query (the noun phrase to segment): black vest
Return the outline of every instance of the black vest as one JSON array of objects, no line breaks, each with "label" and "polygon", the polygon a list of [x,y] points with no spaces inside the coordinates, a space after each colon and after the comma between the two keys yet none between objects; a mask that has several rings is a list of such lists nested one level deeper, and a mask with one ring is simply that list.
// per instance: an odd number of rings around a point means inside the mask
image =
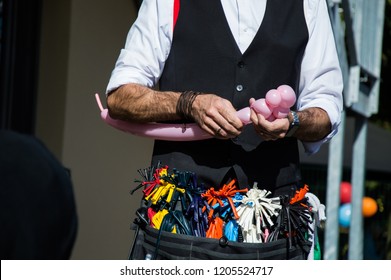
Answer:
[{"label": "black vest", "polygon": [[[301,62],[308,38],[308,32],[304,16],[302,0],[268,0],[264,19],[254,39],[246,51],[242,54],[237,45],[226,20],[220,0],[181,0],[180,9],[173,36],[172,47],[160,81],[160,90],[182,91],[190,90],[213,93],[230,100],[237,110],[248,106],[250,97],[257,99],[264,97],[267,91],[287,83],[298,92]],[[155,141],[152,163],[154,165],[159,161],[171,168],[196,172],[199,182],[203,182],[208,186],[218,187],[227,176],[237,176],[240,188],[251,187],[255,181],[259,187],[271,190],[300,181],[298,145],[296,138],[286,138],[281,140],[263,142],[255,133],[250,123],[236,141],[215,139],[186,142]]]}]

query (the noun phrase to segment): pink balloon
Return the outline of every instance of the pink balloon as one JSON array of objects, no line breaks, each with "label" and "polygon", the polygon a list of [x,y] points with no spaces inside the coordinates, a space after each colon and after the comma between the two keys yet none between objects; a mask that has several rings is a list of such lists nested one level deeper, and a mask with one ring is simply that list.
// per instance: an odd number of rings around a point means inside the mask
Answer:
[{"label": "pink balloon", "polygon": [[108,113],[108,110],[103,108],[98,94],[95,94],[96,100],[101,111],[101,117],[104,122],[115,128],[128,133],[139,136],[153,138],[153,139],[171,141],[191,141],[202,140],[212,138],[212,136],[203,130],[195,123],[189,124],[174,124],[152,123],[133,123],[125,121],[114,119],[111,118]]},{"label": "pink balloon", "polygon": [[267,118],[267,121],[272,122],[277,119],[276,118],[273,114],[271,115]]},{"label": "pink balloon", "polygon": [[104,109],[101,113],[101,117],[106,123],[115,128],[128,133],[139,136],[153,138],[153,139],[171,141],[191,141],[202,140],[212,138],[212,136],[203,130],[197,125],[193,123],[184,125],[185,124],[174,124],[152,123],[132,123],[124,121],[111,118],[108,113],[108,109]]},{"label": "pink balloon", "polygon": [[270,89],[266,94],[265,98],[266,102],[269,106],[270,107],[274,108],[279,106],[281,99],[280,92],[275,89]]},{"label": "pink balloon", "polygon": [[288,114],[290,111],[290,109],[289,108],[277,107],[273,109],[273,114],[277,119],[282,118],[286,118]]},{"label": "pink balloon", "polygon": [[251,111],[250,107],[246,107],[242,109],[238,111],[237,110],[237,115],[240,120],[241,120],[244,125],[251,123],[250,117],[251,113]]},{"label": "pink balloon", "polygon": [[268,105],[266,102],[265,98],[263,98],[256,100],[251,106],[252,110],[253,109],[259,114],[263,115],[266,119],[272,114],[272,110]]},{"label": "pink balloon", "polygon": [[296,96],[294,91],[290,86],[286,85],[282,85],[278,87],[277,90],[280,94],[281,100],[280,107],[286,108],[290,108],[291,107],[295,104],[296,100]]}]

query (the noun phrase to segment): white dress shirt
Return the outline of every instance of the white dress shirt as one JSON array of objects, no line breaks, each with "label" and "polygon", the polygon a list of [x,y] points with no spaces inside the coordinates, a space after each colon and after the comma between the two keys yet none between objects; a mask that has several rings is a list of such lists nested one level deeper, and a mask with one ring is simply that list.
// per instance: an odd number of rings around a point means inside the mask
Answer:
[{"label": "white dress shirt", "polygon": [[[343,105],[342,94],[343,82],[327,7],[326,0],[303,0],[305,17],[308,29],[309,37],[302,62],[299,90],[296,111],[311,107],[318,107],[323,109],[328,113],[332,126],[332,132],[319,142],[302,142],[308,155],[317,152],[322,144],[328,141],[335,135],[340,122]],[[125,46],[120,53],[106,90],[106,94],[126,83],[136,83],[153,88],[160,78],[166,60],[170,52],[173,33],[173,12],[174,0],[144,0],[139,12],[139,16],[128,32]],[[242,54],[250,44],[262,22],[266,7],[267,0],[221,0],[227,21],[238,46]]]}]

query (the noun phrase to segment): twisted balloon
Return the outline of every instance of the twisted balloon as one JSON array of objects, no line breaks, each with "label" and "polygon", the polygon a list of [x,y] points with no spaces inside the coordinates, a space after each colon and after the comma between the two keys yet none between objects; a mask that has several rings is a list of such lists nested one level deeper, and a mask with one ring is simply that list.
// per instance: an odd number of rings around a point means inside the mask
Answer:
[{"label": "twisted balloon", "polygon": [[[174,141],[193,141],[209,139],[213,137],[194,123],[186,124],[171,124],[151,122],[149,123],[135,123],[114,119],[109,116],[108,110],[103,107],[100,99],[99,94],[95,94],[97,104],[100,109],[102,120],[109,125],[124,132],[143,137],[151,138],[159,140]],[[285,118],[289,112],[289,108],[293,106],[296,101],[296,96],[292,88],[287,85],[281,85],[276,89],[272,89],[267,92],[265,98],[257,99],[250,107],[246,107],[236,112],[238,117],[245,125],[251,123],[250,116],[252,109],[259,114],[261,114],[270,121],[272,121],[278,118]]]}]

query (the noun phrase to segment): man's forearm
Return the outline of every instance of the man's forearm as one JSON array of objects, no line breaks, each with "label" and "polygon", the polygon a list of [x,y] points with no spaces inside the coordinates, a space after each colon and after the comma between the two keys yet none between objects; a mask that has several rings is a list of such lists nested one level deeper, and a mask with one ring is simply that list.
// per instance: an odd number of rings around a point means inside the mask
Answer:
[{"label": "man's forearm", "polygon": [[136,84],[126,84],[110,93],[107,99],[107,104],[110,116],[113,118],[134,122],[156,122],[180,119],[176,113],[176,105],[180,94],[175,92],[161,92]]},{"label": "man's forearm", "polygon": [[331,126],[329,117],[326,111],[320,108],[309,108],[302,111],[297,112],[300,122],[300,126],[295,133],[294,136],[299,139],[303,141],[309,142],[318,141],[322,139],[328,135],[331,131]]}]

